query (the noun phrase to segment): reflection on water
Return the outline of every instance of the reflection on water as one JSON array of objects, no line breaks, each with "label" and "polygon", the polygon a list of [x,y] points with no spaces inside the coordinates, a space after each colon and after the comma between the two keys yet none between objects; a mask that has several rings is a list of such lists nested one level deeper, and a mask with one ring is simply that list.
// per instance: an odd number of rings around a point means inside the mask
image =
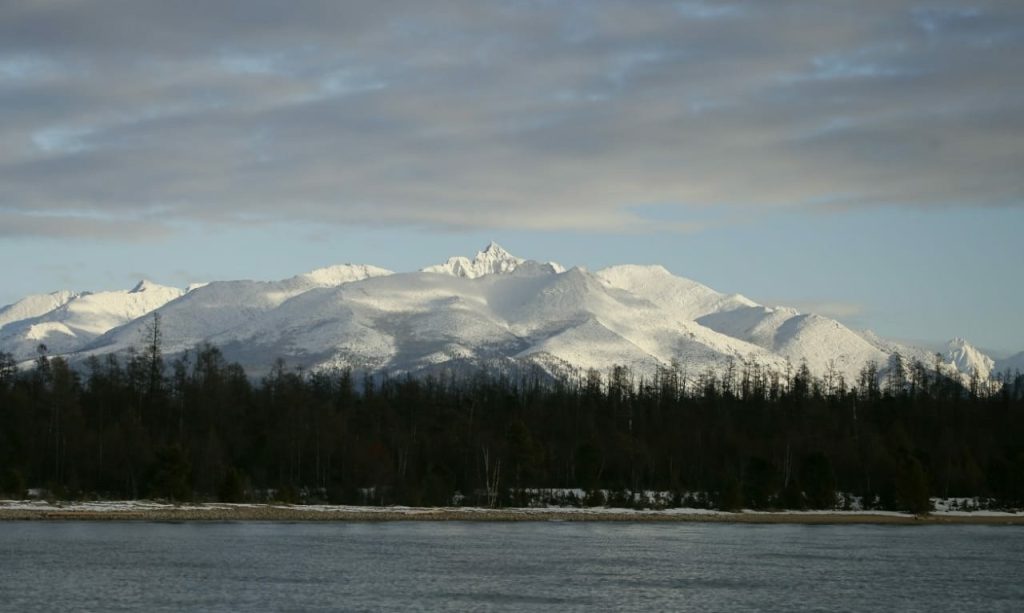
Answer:
[{"label": "reflection on water", "polygon": [[702,611],[735,610],[798,610],[919,611],[955,610],[1024,611],[1024,528],[969,526],[824,526],[699,524],[525,523],[240,523],[0,522],[0,609],[15,611],[40,610],[324,610],[406,609],[449,610],[535,610],[600,609]]}]

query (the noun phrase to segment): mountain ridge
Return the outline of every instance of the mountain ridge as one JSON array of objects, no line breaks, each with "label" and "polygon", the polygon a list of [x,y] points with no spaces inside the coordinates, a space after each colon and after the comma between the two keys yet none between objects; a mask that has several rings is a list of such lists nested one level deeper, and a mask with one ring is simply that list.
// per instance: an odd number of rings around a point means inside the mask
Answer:
[{"label": "mountain ridge", "polygon": [[[751,360],[780,373],[806,362],[811,372],[840,374],[850,383],[871,360],[883,370],[894,355],[931,364],[935,353],[851,329],[836,320],[786,307],[767,307],[739,294],[725,294],[656,265],[616,265],[593,272],[516,257],[493,242],[472,258],[457,256],[415,272],[396,272],[365,264],[343,264],[321,268],[278,281],[218,281],[174,289],[143,280],[131,290],[93,293],[60,292],[31,296],[0,309],[0,348],[20,361],[32,359],[41,343],[54,355],[67,355],[72,359],[123,351],[139,344],[152,313],[160,313],[165,353],[177,354],[210,342],[254,372],[264,371],[277,357],[307,369],[346,367],[377,371],[412,372],[498,360],[547,369],[603,370],[622,364],[643,375],[676,363],[694,375]],[[954,339],[942,359],[948,371],[987,378],[1002,366],[962,339]]]}]

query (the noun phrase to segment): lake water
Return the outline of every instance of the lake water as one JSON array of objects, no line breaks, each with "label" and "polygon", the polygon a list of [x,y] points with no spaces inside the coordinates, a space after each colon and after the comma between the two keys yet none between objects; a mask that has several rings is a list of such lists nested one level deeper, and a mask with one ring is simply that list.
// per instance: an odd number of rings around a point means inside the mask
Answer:
[{"label": "lake water", "polygon": [[1024,528],[969,526],[815,526],[726,524],[502,523],[256,523],[0,522],[0,609],[15,611],[48,610],[185,610],[222,611],[261,610],[595,610],[752,611],[756,610],[955,611],[1024,611]]}]

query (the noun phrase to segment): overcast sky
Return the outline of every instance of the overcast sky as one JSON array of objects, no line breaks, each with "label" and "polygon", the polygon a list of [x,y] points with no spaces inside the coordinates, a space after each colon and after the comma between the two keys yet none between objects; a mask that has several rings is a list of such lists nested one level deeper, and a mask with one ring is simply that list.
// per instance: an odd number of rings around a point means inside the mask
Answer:
[{"label": "overcast sky", "polygon": [[223,278],[274,278],[337,262],[356,260],[409,271],[496,240],[523,256],[597,268],[611,263],[654,262],[720,289],[821,312],[889,336],[936,341],[960,334],[985,347],[1023,350],[1024,110],[1024,2],[838,2],[382,1],[378,2],[0,1],[0,257],[4,263],[0,304],[30,292],[127,287],[141,275],[168,284]]}]

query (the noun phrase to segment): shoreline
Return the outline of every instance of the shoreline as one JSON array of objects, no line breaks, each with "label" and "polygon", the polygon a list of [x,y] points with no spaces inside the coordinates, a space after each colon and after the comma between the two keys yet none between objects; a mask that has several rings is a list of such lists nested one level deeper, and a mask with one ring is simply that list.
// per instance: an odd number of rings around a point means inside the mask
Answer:
[{"label": "shoreline", "polygon": [[838,524],[929,525],[1024,525],[1024,513],[1004,513],[990,512],[956,513],[941,512],[917,516],[905,513],[873,511],[780,511],[766,512],[750,511],[728,512],[697,509],[638,510],[606,508],[510,508],[496,509],[469,507],[358,507],[350,506],[216,503],[179,505],[142,501],[49,504],[33,502],[0,501],[0,521],[105,521],[206,522],[242,521],[327,522],[458,521],[469,522],[527,522],[550,521],[581,522],[706,522],[719,523],[823,525]]}]

